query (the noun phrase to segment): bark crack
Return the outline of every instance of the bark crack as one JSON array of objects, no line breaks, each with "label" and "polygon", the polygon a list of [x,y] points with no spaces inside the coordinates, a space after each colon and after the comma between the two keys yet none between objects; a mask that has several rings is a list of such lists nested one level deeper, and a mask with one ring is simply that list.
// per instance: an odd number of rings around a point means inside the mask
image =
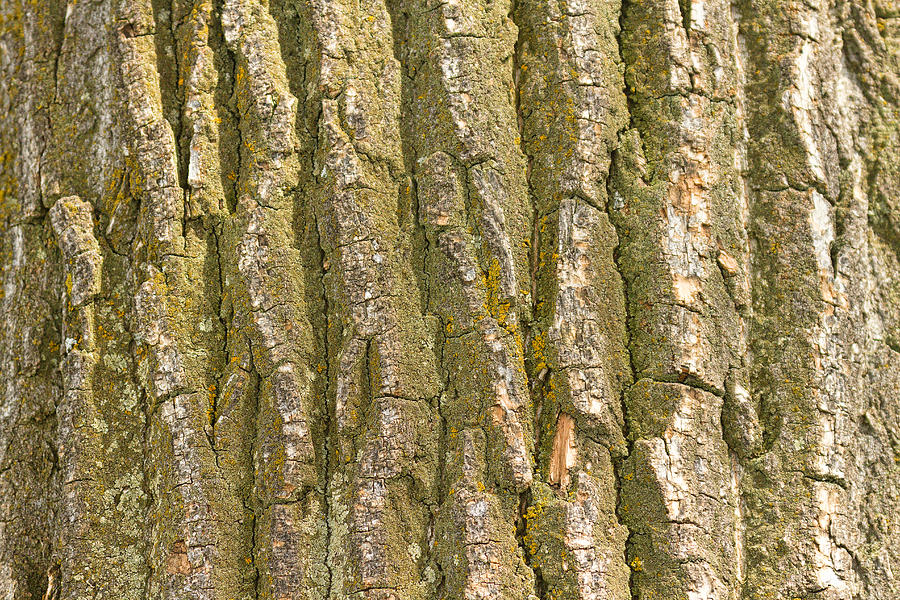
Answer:
[{"label": "bark crack", "polygon": [[335,433],[336,416],[332,414],[332,406],[329,400],[331,393],[331,354],[329,338],[330,334],[330,305],[325,280],[327,269],[327,261],[326,254],[322,245],[321,234],[318,223],[318,218],[314,217],[315,236],[319,255],[321,300],[323,309],[324,327],[322,334],[322,344],[325,356],[323,376],[325,381],[324,405],[323,444],[323,493],[324,519],[326,531],[325,546],[325,559],[324,564],[327,574],[325,593],[326,600],[331,598],[334,576],[331,565],[333,534],[331,521],[332,517],[331,504],[331,481],[332,437]]},{"label": "bark crack", "polygon": [[[522,326],[525,334],[523,358],[528,357],[525,370],[527,390],[535,407],[532,419],[534,440],[531,461],[533,465],[539,466],[540,431],[540,419],[544,395],[545,367],[537,373],[533,345],[536,328],[539,324],[537,317],[541,300],[538,291],[541,239],[541,215],[536,201],[532,174],[534,157],[527,149],[525,135],[525,118],[522,107],[521,76],[523,72],[522,55],[524,51],[523,24],[519,15],[520,8],[518,0],[512,0],[508,17],[517,26],[517,35],[512,54],[513,107],[515,112],[518,138],[517,148],[526,160],[526,173],[525,178],[531,210],[532,229],[528,249],[528,265],[529,287],[531,304],[528,314],[522,316]],[[532,572],[535,593],[540,600],[546,597],[548,589],[540,568],[534,561],[526,542],[528,510],[532,503],[531,490],[523,490],[519,495],[518,517],[516,523],[516,539],[525,564]]]},{"label": "bark crack", "polygon": [[256,487],[255,477],[256,473],[256,462],[255,451],[258,441],[258,424],[260,407],[259,403],[260,389],[262,378],[256,367],[251,336],[246,336],[245,340],[248,348],[248,364],[251,386],[251,396],[252,400],[249,421],[250,429],[253,433],[250,439],[248,470],[248,474],[252,483],[248,488],[243,499],[244,508],[249,513],[251,523],[250,556],[254,571],[253,588],[255,600],[259,600],[261,595],[261,575],[259,567],[259,554],[257,548],[257,530],[259,525],[255,507],[256,502],[253,496],[253,491]]},{"label": "bark crack", "polygon": [[[631,294],[629,280],[625,277],[620,258],[620,252],[625,234],[616,224],[613,204],[610,200],[615,197],[614,180],[618,169],[616,157],[621,151],[621,139],[624,132],[633,129],[637,131],[634,121],[634,100],[627,81],[627,65],[624,48],[625,19],[631,0],[622,0],[619,15],[619,26],[616,38],[619,54],[619,60],[623,70],[623,90],[625,97],[628,122],[618,133],[619,147],[613,150],[609,173],[606,183],[608,200],[605,207],[609,220],[616,232],[617,242],[612,254],[614,267],[623,285],[625,324],[625,350],[631,371],[631,384],[622,386],[620,400],[622,414],[624,418],[623,435],[627,447],[626,456],[612,460],[616,497],[616,513],[618,522],[628,531],[625,543],[625,560],[630,572],[628,586],[632,599],[637,600],[639,595],[635,580],[635,567],[627,559],[636,532],[631,530],[625,523],[624,512],[625,500],[623,496],[624,460],[634,452],[634,441],[631,436],[628,415],[627,396],[632,387],[640,380],[631,347],[633,338],[632,329],[634,325],[629,302]],[[638,135],[642,152],[646,155],[643,136]],[[643,181],[647,183],[643,170],[640,174]]]}]

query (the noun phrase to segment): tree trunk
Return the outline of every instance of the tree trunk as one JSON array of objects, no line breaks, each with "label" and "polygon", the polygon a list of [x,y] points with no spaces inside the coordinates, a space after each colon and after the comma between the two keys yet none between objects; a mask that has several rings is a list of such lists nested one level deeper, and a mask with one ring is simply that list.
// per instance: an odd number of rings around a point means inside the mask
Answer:
[{"label": "tree trunk", "polygon": [[900,594],[900,6],[892,0],[4,0],[0,6],[0,372],[0,599],[274,599],[895,600]]}]

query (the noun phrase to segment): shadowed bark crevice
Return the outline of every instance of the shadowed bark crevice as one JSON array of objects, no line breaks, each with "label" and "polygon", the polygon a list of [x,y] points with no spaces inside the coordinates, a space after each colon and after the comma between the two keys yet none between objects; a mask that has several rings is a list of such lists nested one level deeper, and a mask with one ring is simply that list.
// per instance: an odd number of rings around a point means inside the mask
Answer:
[{"label": "shadowed bark crevice", "polygon": [[324,544],[326,549],[324,563],[327,573],[324,598],[331,599],[334,577],[330,560],[335,542],[333,538],[333,515],[331,493],[331,484],[333,469],[333,458],[332,441],[335,435],[335,418],[332,398],[335,394],[332,361],[336,359],[331,349],[331,339],[332,315],[329,309],[329,300],[325,283],[326,269],[326,255],[321,243],[318,221],[314,223],[314,232],[318,249],[318,261],[321,266],[320,276],[321,318],[325,326],[321,331],[320,335],[325,368],[322,374],[326,391],[323,398],[324,410],[322,473],[322,493],[324,505],[324,521],[326,529]]}]

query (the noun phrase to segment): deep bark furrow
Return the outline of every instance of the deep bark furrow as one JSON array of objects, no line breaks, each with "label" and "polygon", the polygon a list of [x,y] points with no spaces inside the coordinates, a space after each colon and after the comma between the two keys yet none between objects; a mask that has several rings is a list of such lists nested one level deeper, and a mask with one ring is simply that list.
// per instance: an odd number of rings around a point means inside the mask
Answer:
[{"label": "deep bark furrow", "polygon": [[534,592],[534,575],[524,561],[515,535],[521,494],[532,483],[530,395],[524,365],[524,330],[531,308],[527,241],[531,235],[531,212],[523,157],[519,149],[511,70],[515,31],[506,5],[451,3],[432,7],[417,5],[409,7],[407,57],[411,83],[412,142],[414,146],[419,217],[427,239],[426,280],[429,308],[442,325],[442,370],[449,376],[440,411],[447,430],[442,488],[447,494],[437,512],[435,558],[441,566],[444,594],[477,598],[521,597]]},{"label": "deep bark furrow", "polygon": [[227,213],[223,181],[227,181],[222,172],[227,163],[221,149],[223,121],[231,118],[227,107],[218,104],[222,99],[216,97],[221,78],[230,76],[227,71],[215,69],[217,60],[221,61],[211,43],[211,36],[223,34],[215,29],[216,21],[212,0],[198,0],[186,6],[177,16],[180,24],[176,34],[177,42],[173,50],[182,60],[175,61],[178,67],[176,84],[183,100],[180,106],[179,129],[176,144],[181,148],[180,165],[182,184],[187,191],[185,219],[202,219],[206,227],[211,228],[219,223],[219,217]]},{"label": "deep bark furrow", "polygon": [[[311,190],[327,272],[324,279],[335,356],[333,445],[334,468],[328,481],[332,531],[344,534],[331,540],[332,594],[336,597],[388,598],[393,594],[406,598],[426,597],[433,582],[426,572],[427,533],[435,481],[437,427],[425,425],[437,421],[429,400],[438,396],[439,376],[421,308],[413,264],[407,257],[412,245],[412,232],[400,222],[401,215],[408,217],[412,202],[411,180],[406,174],[401,137],[401,69],[395,57],[391,17],[385,5],[377,2],[358,7],[340,1],[313,3],[310,18],[319,49],[315,58],[318,143],[314,158],[314,186]],[[361,54],[358,60],[346,59],[351,49]]]},{"label": "deep bark furrow", "polygon": [[[525,546],[540,572],[548,597],[629,598],[628,573],[624,553],[626,531],[616,518],[617,488],[614,464],[627,450],[623,434],[622,391],[630,381],[625,336],[624,299],[621,281],[612,256],[618,240],[606,214],[606,180],[618,131],[624,126],[626,110],[616,48],[618,6],[614,4],[519,2],[514,17],[520,29],[518,81],[522,144],[530,162],[530,182],[535,206],[534,275],[535,312],[529,348],[532,385],[538,389],[536,426],[541,433],[537,464],[543,480],[532,485],[532,502],[528,509]],[[561,568],[555,558],[560,555],[572,555],[570,568]]]},{"label": "deep bark furrow", "polygon": [[325,498],[320,493],[320,466],[326,459],[321,450],[326,432],[322,426],[324,383],[321,374],[321,349],[314,327],[315,312],[308,302],[313,293],[305,273],[314,261],[305,260],[297,247],[294,223],[298,211],[293,194],[300,177],[296,123],[297,100],[290,91],[276,24],[267,7],[255,1],[225,0],[222,11],[223,36],[235,62],[235,100],[240,119],[241,161],[232,234],[236,252],[231,267],[237,283],[234,320],[252,339],[253,364],[260,378],[257,396],[253,466],[254,543],[256,547],[257,591],[279,598],[306,593],[322,594],[327,532]]},{"label": "deep bark furrow", "polygon": [[[148,8],[124,4],[120,6],[119,43],[130,128],[136,140],[132,149],[138,160],[132,191],[141,203],[139,224],[133,248],[138,262],[133,268],[138,349],[148,399],[156,409],[151,413],[149,451],[158,458],[149,462],[154,502],[150,510],[154,545],[149,557],[154,568],[149,593],[167,598],[186,597],[211,598],[221,594],[242,596],[248,588],[247,565],[226,558],[246,551],[247,530],[241,494],[234,484],[234,470],[222,466],[221,457],[229,458],[234,450],[241,461],[239,448],[232,449],[226,427],[220,427],[215,444],[210,443],[210,421],[217,418],[220,379],[225,367],[225,332],[221,327],[220,256],[213,215],[192,215],[206,220],[190,219],[191,190],[180,187],[175,136],[162,114],[161,94],[170,93],[147,69],[157,61],[151,38],[141,35]],[[205,40],[187,39],[164,51],[188,53],[205,45]],[[175,60],[175,71],[182,92],[184,75]],[[183,123],[180,103],[171,118]],[[184,27],[198,28],[197,22],[185,21]],[[203,18],[202,8],[191,17]]]}]

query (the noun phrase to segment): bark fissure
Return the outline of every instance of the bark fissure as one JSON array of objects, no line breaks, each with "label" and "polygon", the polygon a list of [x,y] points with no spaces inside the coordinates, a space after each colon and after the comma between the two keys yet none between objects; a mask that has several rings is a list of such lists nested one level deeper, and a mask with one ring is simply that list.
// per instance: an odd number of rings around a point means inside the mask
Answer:
[{"label": "bark fissure", "polygon": [[[631,329],[635,326],[629,308],[629,283],[625,276],[619,261],[619,250],[621,243],[619,238],[613,252],[613,260],[616,271],[622,282],[625,301],[623,308],[625,315],[625,344],[632,380],[631,386],[623,386],[621,394],[619,399],[623,413],[627,415],[628,408],[626,398],[629,391],[640,379],[639,371],[635,365],[631,350],[632,338]],[[616,513],[620,522],[625,522],[623,513],[626,501],[622,488],[625,475],[623,460],[618,460],[613,462],[614,468],[614,477],[616,496]],[[640,600],[640,595],[635,580],[635,564],[629,564],[629,573],[628,590],[630,597],[634,600]],[[623,427],[623,434],[627,442],[626,457],[634,454],[634,438],[630,432],[627,418]],[[625,525],[627,532],[626,543],[626,558],[633,545],[633,536],[637,534]],[[613,173],[611,172],[607,182],[609,198],[613,197],[612,185]],[[612,222],[611,205],[607,203],[607,211]],[[617,231],[617,238],[624,233]],[[622,11],[624,12],[625,1],[623,0]],[[615,158],[611,169],[615,169]],[[624,63],[620,49],[620,59]],[[621,136],[624,129],[616,135]],[[631,121],[629,117],[629,128]],[[614,150],[613,155],[618,151]]]},{"label": "bark fissure", "polygon": [[[254,475],[254,467],[256,454],[255,449],[258,444],[257,424],[260,412],[259,400],[261,377],[254,362],[253,343],[250,337],[245,338],[248,349],[248,370],[250,377],[250,390],[249,395],[252,400],[250,404],[249,424],[253,427],[248,450],[249,460],[247,464],[250,477]],[[259,504],[259,498],[254,496],[255,484],[245,491],[242,501],[245,510],[250,516],[250,555],[254,576],[252,584],[252,588],[255,600],[265,597],[262,590],[262,580],[260,570],[260,560],[257,545],[258,528],[260,527],[256,508]]]}]

